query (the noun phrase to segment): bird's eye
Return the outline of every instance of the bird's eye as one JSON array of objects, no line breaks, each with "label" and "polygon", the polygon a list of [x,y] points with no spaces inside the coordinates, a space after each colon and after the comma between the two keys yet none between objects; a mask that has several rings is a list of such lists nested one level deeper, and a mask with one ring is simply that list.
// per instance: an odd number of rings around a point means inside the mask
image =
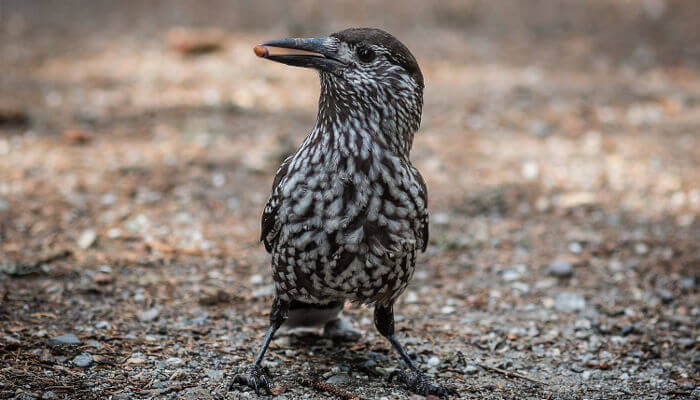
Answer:
[{"label": "bird's eye", "polygon": [[366,47],[359,47],[356,52],[359,59],[361,61],[366,63],[372,61],[375,57],[375,52],[372,50]]}]

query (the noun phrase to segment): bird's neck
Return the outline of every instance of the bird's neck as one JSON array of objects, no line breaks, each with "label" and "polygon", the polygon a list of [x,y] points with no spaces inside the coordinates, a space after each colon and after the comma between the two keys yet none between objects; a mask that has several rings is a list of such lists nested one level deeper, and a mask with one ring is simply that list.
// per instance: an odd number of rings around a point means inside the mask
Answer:
[{"label": "bird's neck", "polygon": [[[386,150],[394,153],[398,156],[408,160],[415,132],[420,124],[420,117],[421,99],[396,98],[380,91],[369,91],[365,93],[361,93],[341,87],[336,83],[322,78],[321,92],[317,119],[313,134],[321,136],[328,135],[332,137],[319,138],[321,142],[346,143],[343,147],[352,153],[361,151],[362,141],[374,141]],[[369,148],[375,147],[368,143]],[[352,140],[358,144],[353,145]]]}]

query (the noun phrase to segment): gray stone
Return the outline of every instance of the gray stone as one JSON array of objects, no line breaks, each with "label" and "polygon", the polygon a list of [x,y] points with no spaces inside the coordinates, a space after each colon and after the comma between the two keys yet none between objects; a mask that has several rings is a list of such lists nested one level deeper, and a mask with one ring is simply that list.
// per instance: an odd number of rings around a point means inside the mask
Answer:
[{"label": "gray stone", "polygon": [[673,301],[674,297],[672,292],[668,290],[664,289],[659,289],[657,290],[656,291],[656,295],[661,299],[663,303],[669,303]]},{"label": "gray stone", "polygon": [[573,276],[574,271],[571,263],[563,259],[556,259],[549,265],[549,274],[556,277],[563,278],[568,278]]},{"label": "gray stone", "polygon": [[184,379],[188,377],[189,373],[183,369],[177,369],[169,378],[170,381],[179,381]]},{"label": "gray stone", "polygon": [[626,336],[633,333],[638,333],[638,331],[635,326],[634,324],[629,324],[627,325],[626,325],[621,328],[621,332],[623,336]]},{"label": "gray stone", "polygon": [[103,347],[102,343],[99,342],[95,340],[88,340],[86,343],[87,346],[93,347],[97,349],[102,349]]},{"label": "gray stone", "polygon": [[536,120],[530,123],[529,130],[530,133],[537,136],[546,136],[552,133],[553,129],[552,125],[544,121]]},{"label": "gray stone", "polygon": [[440,360],[438,357],[434,356],[432,357],[430,357],[427,363],[430,367],[437,367],[439,364],[440,366]]},{"label": "gray stone", "polygon": [[56,347],[65,346],[77,346],[82,343],[78,337],[75,334],[69,333],[66,334],[50,338],[48,343],[52,346],[58,346]]},{"label": "gray stone", "polygon": [[681,287],[688,290],[691,289],[693,289],[695,285],[695,278],[693,277],[686,277],[688,278],[683,278],[681,281]]},{"label": "gray stone", "polygon": [[206,376],[213,381],[218,382],[216,381],[221,381],[223,380],[225,376],[225,372],[221,370],[217,370],[210,369],[206,370]]},{"label": "gray stone", "polygon": [[469,363],[471,364],[467,364],[465,368],[463,370],[464,373],[468,375],[473,375],[479,372],[479,368],[477,365],[473,364]]},{"label": "gray stone", "polygon": [[59,397],[52,391],[47,391],[43,393],[41,399],[47,400],[58,399]]},{"label": "gray stone", "polygon": [[341,385],[346,383],[349,381],[348,377],[342,374],[335,374],[337,375],[333,375],[327,379],[326,378],[326,383],[336,385]]},{"label": "gray stone", "polygon": [[208,389],[200,387],[193,387],[187,389],[182,392],[181,398],[187,400],[205,400],[214,399],[215,397]]},{"label": "gray stone", "polygon": [[577,254],[581,253],[582,249],[583,249],[581,244],[577,242],[571,242],[569,245],[569,251],[572,253]]},{"label": "gray stone", "polygon": [[580,295],[576,293],[570,292],[559,293],[555,298],[554,307],[557,311],[562,312],[570,313],[575,312],[579,312],[585,309],[586,305],[586,300]]},{"label": "gray stone", "polygon": [[78,355],[71,361],[76,367],[86,368],[93,364],[93,358],[91,354],[87,353],[82,353]]},{"label": "gray stone", "polygon": [[157,319],[159,315],[159,310],[156,308],[151,308],[151,309],[144,311],[138,313],[138,319],[143,322],[148,322],[153,321]]},{"label": "gray stone", "polygon": [[515,269],[507,269],[502,272],[502,279],[507,282],[515,281],[515,280],[519,279],[522,275],[522,274],[519,270]]},{"label": "gray stone", "polygon": [[21,342],[18,338],[11,336],[8,335],[3,337],[3,341],[8,345],[17,345],[21,344]]},{"label": "gray stone", "polygon": [[595,378],[594,373],[595,371],[590,370],[586,370],[582,372],[581,376],[582,380],[588,380],[592,378]]},{"label": "gray stone", "polygon": [[111,328],[111,324],[109,322],[105,321],[100,321],[95,324],[95,328],[98,329],[109,329]]},{"label": "gray stone", "polygon": [[185,361],[180,358],[174,357],[172,357],[165,360],[165,364],[171,367],[180,367],[184,365],[185,363]]}]

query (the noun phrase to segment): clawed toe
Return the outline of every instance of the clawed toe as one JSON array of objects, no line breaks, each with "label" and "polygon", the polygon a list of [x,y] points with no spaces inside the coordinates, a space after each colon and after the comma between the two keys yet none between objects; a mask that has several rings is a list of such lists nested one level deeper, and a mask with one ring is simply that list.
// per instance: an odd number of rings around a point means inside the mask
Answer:
[{"label": "clawed toe", "polygon": [[457,396],[458,392],[454,388],[446,386],[440,386],[432,383],[423,373],[416,371],[410,371],[396,370],[390,374],[389,379],[390,383],[395,380],[403,385],[408,389],[417,394],[425,396],[434,395],[443,398],[447,398],[450,396]]},{"label": "clawed toe", "polygon": [[258,394],[270,394],[270,381],[267,369],[258,365],[251,365],[245,374],[236,374],[228,386],[228,390],[232,390],[234,385],[236,384],[249,387],[254,390]]}]

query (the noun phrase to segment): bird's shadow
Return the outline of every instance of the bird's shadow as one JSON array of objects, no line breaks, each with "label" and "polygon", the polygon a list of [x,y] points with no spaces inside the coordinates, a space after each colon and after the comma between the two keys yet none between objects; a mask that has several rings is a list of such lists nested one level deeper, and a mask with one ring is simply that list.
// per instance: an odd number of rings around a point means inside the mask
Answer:
[{"label": "bird's shadow", "polygon": [[351,341],[328,337],[312,330],[293,330],[282,333],[279,338],[286,338],[284,348],[279,348],[274,352],[283,354],[287,350],[298,351],[294,362],[312,362],[313,369],[321,373],[335,366],[340,366],[342,372],[361,372],[371,377],[380,378],[384,376],[374,368],[378,366],[391,367],[399,366],[389,359],[390,348],[384,349],[375,348],[373,341],[363,340]]}]

